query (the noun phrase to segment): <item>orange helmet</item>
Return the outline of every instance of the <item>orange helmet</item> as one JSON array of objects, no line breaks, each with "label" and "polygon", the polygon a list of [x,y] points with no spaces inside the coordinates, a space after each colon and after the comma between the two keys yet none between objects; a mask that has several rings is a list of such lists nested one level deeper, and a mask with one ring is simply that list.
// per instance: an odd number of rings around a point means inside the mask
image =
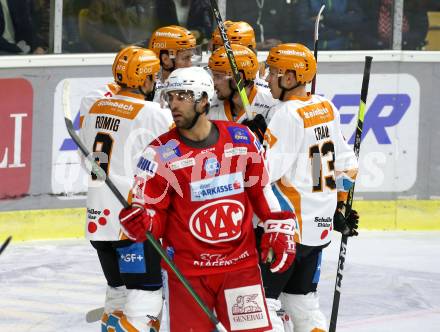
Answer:
[{"label": "orange helmet", "polygon": [[305,46],[301,44],[291,43],[281,44],[270,49],[266,62],[269,66],[277,68],[279,70],[279,74],[283,74],[289,70],[295,71],[296,75],[296,81],[300,84],[305,84],[312,81],[316,73],[317,65],[313,53]]},{"label": "orange helmet", "polygon": [[160,62],[155,53],[149,49],[139,48],[134,48],[126,55],[121,56],[115,67],[114,72],[116,82],[129,88],[136,88],[143,85],[148,75],[154,75],[160,71]]},{"label": "orange helmet", "polygon": [[[253,80],[257,77],[258,67],[258,63],[257,56],[250,49],[245,46],[240,45],[236,44],[231,44],[233,54],[234,52],[235,62],[237,63],[237,67],[239,71],[243,71],[245,80]],[[212,71],[216,71],[227,74],[232,76],[232,71],[231,66],[229,62],[224,45],[213,52],[209,59],[208,66]]]},{"label": "orange helmet", "polygon": [[118,74],[121,75],[125,75],[124,71],[126,71],[128,60],[131,56],[132,55],[134,50],[141,48],[138,46],[134,45],[130,45],[120,50],[117,54],[114,60],[112,67],[112,71],[114,79],[118,83],[120,79],[118,77],[116,69],[118,68]]},{"label": "orange helmet", "polygon": [[196,47],[196,39],[192,33],[188,30],[180,26],[174,25],[159,28],[152,34],[149,45],[149,48],[155,52],[158,57],[160,57],[160,50],[168,50],[170,57],[174,58],[176,55],[178,50],[189,49]]},{"label": "orange helmet", "polygon": [[[227,35],[232,45],[233,44],[239,44],[248,47],[252,49],[256,49],[256,43],[255,34],[253,29],[251,25],[246,22],[241,21],[235,22],[229,21],[225,21],[224,24],[226,29]],[[218,47],[223,46],[223,42],[218,28],[213,31],[212,37],[213,45]]]},{"label": "orange helmet", "polygon": [[[223,46],[223,41],[220,34],[219,28],[217,27],[213,32],[211,38],[213,45],[216,48]],[[229,20],[224,21],[224,23],[226,30],[228,33],[228,28],[231,24],[235,23]]]}]

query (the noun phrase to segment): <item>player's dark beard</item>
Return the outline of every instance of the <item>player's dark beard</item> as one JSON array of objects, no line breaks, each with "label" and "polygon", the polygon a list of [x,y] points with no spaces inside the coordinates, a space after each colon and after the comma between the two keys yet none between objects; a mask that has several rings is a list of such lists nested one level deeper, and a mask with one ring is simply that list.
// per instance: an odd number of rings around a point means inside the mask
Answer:
[{"label": "player's dark beard", "polygon": [[179,128],[187,130],[189,130],[194,127],[198,120],[201,114],[196,111],[196,106],[197,104],[195,102],[193,111],[193,115],[191,118],[183,116],[181,116],[180,125],[179,123],[175,121],[176,127]]}]

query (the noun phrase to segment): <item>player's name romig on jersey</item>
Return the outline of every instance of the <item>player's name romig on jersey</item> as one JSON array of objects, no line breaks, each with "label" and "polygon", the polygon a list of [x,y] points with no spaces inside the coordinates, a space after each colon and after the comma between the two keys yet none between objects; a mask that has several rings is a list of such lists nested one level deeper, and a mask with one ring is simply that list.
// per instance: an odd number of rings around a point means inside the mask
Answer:
[{"label": "player's name romig on jersey", "polygon": [[120,120],[120,119],[113,118],[108,116],[96,116],[95,128],[100,129],[113,130],[111,131],[117,132],[119,128]]}]

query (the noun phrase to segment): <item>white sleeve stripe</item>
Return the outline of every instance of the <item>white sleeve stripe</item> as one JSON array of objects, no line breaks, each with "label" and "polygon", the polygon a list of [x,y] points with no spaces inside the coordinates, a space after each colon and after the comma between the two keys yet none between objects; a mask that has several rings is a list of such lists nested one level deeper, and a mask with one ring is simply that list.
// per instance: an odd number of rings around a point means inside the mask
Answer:
[{"label": "white sleeve stripe", "polygon": [[136,208],[136,209],[131,212],[131,213],[120,220],[122,222],[123,222],[129,219],[136,214],[138,214],[141,210],[140,208]]},{"label": "white sleeve stripe", "polygon": [[284,265],[288,257],[287,252],[286,254],[284,251],[283,256],[280,262],[280,263],[273,268],[270,269],[272,273],[278,272]]}]

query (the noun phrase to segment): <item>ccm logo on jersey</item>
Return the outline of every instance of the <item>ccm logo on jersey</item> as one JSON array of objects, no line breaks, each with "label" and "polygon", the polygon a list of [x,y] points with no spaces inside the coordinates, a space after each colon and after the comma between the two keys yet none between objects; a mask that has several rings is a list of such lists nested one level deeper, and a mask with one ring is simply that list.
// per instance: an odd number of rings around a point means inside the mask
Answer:
[{"label": "ccm logo on jersey", "polygon": [[241,193],[244,191],[244,183],[243,176],[241,172],[235,172],[237,173],[228,174],[212,178],[190,183],[191,197],[191,201],[201,201],[224,197],[225,196],[229,196]]},{"label": "ccm logo on jersey", "polygon": [[244,214],[244,206],[240,201],[225,199],[223,200],[218,200],[204,205],[196,210],[192,215],[189,222],[190,230],[193,236],[202,241],[208,243],[215,243],[231,241],[240,237],[241,233],[242,222]]},{"label": "ccm logo on jersey", "polygon": [[227,128],[231,136],[233,142],[236,143],[241,143],[250,144],[250,137],[246,129],[245,128],[237,127],[229,127]]}]

